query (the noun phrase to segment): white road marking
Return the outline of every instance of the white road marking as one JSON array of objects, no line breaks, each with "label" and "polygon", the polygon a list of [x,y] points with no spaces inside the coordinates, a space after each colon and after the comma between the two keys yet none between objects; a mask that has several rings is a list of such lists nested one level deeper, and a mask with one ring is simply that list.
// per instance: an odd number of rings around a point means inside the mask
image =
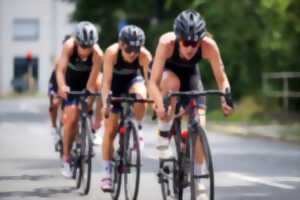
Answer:
[{"label": "white road marking", "polygon": [[269,179],[281,182],[300,182],[300,177],[275,177],[273,178],[267,177],[264,178]]},{"label": "white road marking", "polygon": [[235,178],[251,182],[262,184],[270,186],[279,188],[292,190],[296,188],[293,186],[288,185],[284,184],[276,183],[269,180],[263,179],[263,177],[257,178],[259,177],[253,177],[241,174],[239,173],[232,172],[228,173],[228,175],[234,178]]}]

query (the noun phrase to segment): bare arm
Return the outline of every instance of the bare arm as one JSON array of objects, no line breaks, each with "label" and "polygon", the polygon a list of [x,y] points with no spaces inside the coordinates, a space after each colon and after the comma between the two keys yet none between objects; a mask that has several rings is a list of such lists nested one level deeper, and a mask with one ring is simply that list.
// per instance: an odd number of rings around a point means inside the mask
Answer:
[{"label": "bare arm", "polygon": [[163,72],[166,60],[169,58],[172,52],[172,51],[169,50],[172,49],[172,41],[174,40],[173,36],[168,33],[167,33],[160,38],[158,46],[156,50],[154,61],[153,63],[151,75],[148,86],[150,98],[152,98],[154,101],[157,107],[163,112],[164,112],[163,101],[162,95],[159,87]]},{"label": "bare arm", "polygon": [[73,50],[73,45],[71,39],[65,43],[63,47],[62,52],[57,62],[56,76],[58,87],[58,89],[59,95],[66,99],[67,97],[66,91],[68,86],[66,84],[65,78],[65,74],[69,60],[71,54]]},{"label": "bare arm", "polygon": [[[202,43],[202,47],[203,57],[207,59],[210,63],[216,80],[218,87],[220,91],[225,92],[225,88],[230,88],[230,85],[227,76],[225,72],[224,65],[221,58],[219,50],[215,41],[211,38],[206,37]],[[225,103],[224,97],[221,97],[221,100],[223,108],[225,114],[230,114],[232,113],[232,109]]]},{"label": "bare arm", "polygon": [[106,50],[104,57],[103,72],[102,89],[102,93],[103,109],[106,109],[107,105],[106,104],[106,100],[110,91],[111,87],[111,83],[113,74],[113,68],[115,64],[116,60],[116,56],[117,50],[116,51],[117,46],[115,45],[111,46]]},{"label": "bare arm", "polygon": [[151,54],[147,49],[142,47],[140,59],[140,64],[142,67],[143,72],[144,76],[144,79],[146,83],[146,87],[148,84],[148,73],[149,63],[150,63],[152,59],[152,55]]},{"label": "bare arm", "polygon": [[97,46],[99,45],[95,45],[93,55],[93,64],[91,72],[86,86],[87,90],[92,91],[96,91],[96,84],[97,78],[99,74],[102,60],[103,60],[103,54],[102,50]]},{"label": "bare arm", "polygon": [[225,88],[230,87],[229,82],[227,76],[225,72],[224,65],[222,61],[218,47],[214,40],[210,38],[206,38],[208,39],[202,43],[203,45],[202,49],[204,58],[205,58],[210,62],[215,78],[216,79],[219,90],[224,92],[225,90]]}]

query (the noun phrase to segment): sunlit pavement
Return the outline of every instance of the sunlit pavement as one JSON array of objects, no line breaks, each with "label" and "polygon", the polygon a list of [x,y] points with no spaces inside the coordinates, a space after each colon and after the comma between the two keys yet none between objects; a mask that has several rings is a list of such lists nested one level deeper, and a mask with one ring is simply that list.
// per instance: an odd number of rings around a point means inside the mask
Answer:
[{"label": "sunlit pavement", "polygon": [[[27,99],[0,100],[0,199],[7,200],[32,199],[84,199],[98,199],[109,200],[110,196],[100,191],[99,184],[103,171],[103,165],[101,161],[101,146],[95,146],[96,156],[94,160],[91,189],[89,196],[80,196],[74,185],[74,181],[64,179],[60,174],[60,163],[54,149],[49,131],[49,122],[47,112],[47,99]],[[279,200],[285,199],[292,200],[298,200],[300,195],[300,146],[293,144],[262,139],[246,138],[210,133],[209,138],[213,154],[216,174],[216,199],[241,200],[251,199],[256,200],[264,199]],[[162,199],[156,175],[158,163],[155,147],[156,137],[156,124],[147,119],[143,129],[145,133],[145,148],[143,152],[143,164],[139,199],[145,200]],[[125,199],[123,192],[120,199]]]}]

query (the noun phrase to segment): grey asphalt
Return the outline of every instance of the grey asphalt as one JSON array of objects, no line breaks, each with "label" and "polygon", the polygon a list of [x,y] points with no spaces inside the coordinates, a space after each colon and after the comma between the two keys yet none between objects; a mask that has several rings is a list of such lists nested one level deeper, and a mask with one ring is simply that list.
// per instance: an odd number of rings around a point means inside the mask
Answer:
[{"label": "grey asphalt", "polygon": [[[101,160],[101,146],[95,146],[96,156],[93,165],[92,182],[90,194],[82,197],[75,188],[75,181],[64,179],[60,174],[60,164],[57,153],[54,152],[52,141],[49,131],[50,124],[47,113],[47,98],[21,98],[17,99],[0,99],[0,200],[13,200],[26,199],[30,200],[39,199],[72,199],[107,200],[111,197],[99,190],[99,182],[103,172],[103,164]],[[257,138],[247,138],[225,135],[210,131],[209,137],[214,159],[216,178],[216,199],[223,200],[269,200],[299,200],[300,192],[300,145]],[[156,137],[156,123],[146,120],[144,127],[146,144],[143,153],[143,164],[139,200],[162,199],[156,175],[158,163],[155,147]],[[124,199],[123,193],[120,199]]]}]

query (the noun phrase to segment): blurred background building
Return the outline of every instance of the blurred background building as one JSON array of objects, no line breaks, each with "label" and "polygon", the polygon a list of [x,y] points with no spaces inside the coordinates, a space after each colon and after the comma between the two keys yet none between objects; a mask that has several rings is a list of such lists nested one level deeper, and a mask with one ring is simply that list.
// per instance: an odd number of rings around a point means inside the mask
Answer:
[{"label": "blurred background building", "polygon": [[61,50],[61,44],[63,39],[66,34],[70,34],[74,25],[70,21],[70,16],[75,7],[73,3],[57,0],[0,0],[0,95],[4,95],[12,91],[22,92],[30,89],[42,93],[46,93],[47,91],[49,77],[54,66],[54,62]]}]

